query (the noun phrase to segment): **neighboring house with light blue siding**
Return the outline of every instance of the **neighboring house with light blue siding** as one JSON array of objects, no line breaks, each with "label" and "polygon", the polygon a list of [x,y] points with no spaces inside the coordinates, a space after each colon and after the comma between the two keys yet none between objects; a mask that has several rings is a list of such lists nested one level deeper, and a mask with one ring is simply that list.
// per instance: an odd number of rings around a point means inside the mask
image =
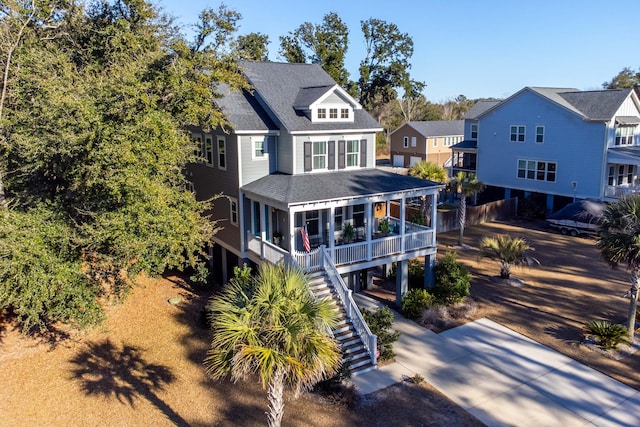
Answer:
[{"label": "neighboring house with light blue siding", "polygon": [[[252,88],[248,91],[232,91],[224,87],[217,88],[224,96],[217,102],[231,126],[206,132],[199,129],[191,129],[193,139],[198,143],[200,161],[188,167],[187,174],[199,199],[207,199],[220,193],[225,196],[216,200],[211,215],[224,228],[214,235],[211,256],[215,278],[225,284],[234,268],[244,263],[281,262],[298,264],[312,275],[310,289],[321,298],[331,297],[344,318],[335,332],[354,369],[367,369],[376,364],[375,337],[368,329],[348,291],[371,285],[373,269],[396,262],[397,285],[396,296],[398,303],[408,288],[408,260],[421,256],[425,262],[425,284],[430,284],[436,253],[436,234],[434,226],[411,223],[406,206],[428,200],[427,224],[435,224],[437,199],[441,184],[375,169],[375,135],[382,127],[318,65],[266,62],[242,62],[241,68]],[[305,246],[303,236],[308,237],[309,246]]]},{"label": "neighboring house with light blue siding", "polygon": [[463,116],[463,127],[464,139],[451,147],[452,155],[450,165],[450,177],[456,176],[458,172],[472,173],[476,173],[477,157],[477,143],[479,127],[477,117],[484,112],[502,102],[498,100],[482,100],[475,103]]},{"label": "neighboring house with light blue siding", "polygon": [[526,87],[503,101],[494,105],[475,116],[468,124],[470,134],[472,125],[476,124],[477,138],[477,177],[488,186],[504,188],[504,197],[536,195],[546,197],[547,211],[555,211],[574,199],[594,198],[612,201],[621,195],[638,191],[638,168],[640,164],[640,103],[633,89],[584,91],[561,88]]}]

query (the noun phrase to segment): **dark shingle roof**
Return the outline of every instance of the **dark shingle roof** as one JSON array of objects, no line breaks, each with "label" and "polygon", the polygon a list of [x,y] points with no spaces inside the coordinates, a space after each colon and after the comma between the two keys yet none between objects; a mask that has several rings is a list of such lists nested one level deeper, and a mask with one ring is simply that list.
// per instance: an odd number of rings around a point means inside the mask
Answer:
[{"label": "dark shingle roof", "polygon": [[453,145],[450,147],[452,150],[457,149],[477,149],[477,141],[475,140],[465,140]]},{"label": "dark shingle roof", "polygon": [[358,170],[308,174],[290,175],[281,173],[269,175],[243,186],[242,190],[249,195],[254,194],[287,205],[309,202],[323,201],[356,197],[364,197],[368,195],[391,193],[398,191],[416,190],[443,185],[434,182],[397,174],[377,169],[364,169]]},{"label": "dark shingle roof", "polygon": [[234,129],[239,130],[255,130],[260,131],[279,130],[268,115],[253,96],[245,91],[232,90],[226,85],[219,85],[217,90],[223,97],[217,101],[218,105],[222,108],[226,118]]},{"label": "dark shingle roof", "polygon": [[307,108],[316,101],[323,95],[332,88],[336,85],[324,85],[324,86],[301,88],[298,93],[293,105],[296,108]]},{"label": "dark shingle roof", "polygon": [[616,112],[629,95],[633,89],[615,89],[611,90],[585,91],[560,93],[562,97],[584,115],[586,119],[595,120],[609,120],[614,117]]},{"label": "dark shingle roof", "polygon": [[308,102],[309,96],[315,96],[316,92],[311,90],[305,91],[303,89],[323,87],[334,87],[336,83],[318,64],[281,63],[273,62],[241,62],[240,65],[249,81],[256,90],[256,96],[260,97],[286,128],[291,131],[339,130],[362,129],[372,130],[382,128],[363,108],[354,109],[354,122],[334,122],[312,123],[308,117],[295,110],[294,106],[304,98],[304,102]]},{"label": "dark shingle roof", "polygon": [[438,136],[464,135],[464,120],[454,120],[452,121],[411,121],[406,123],[425,137]]},{"label": "dark shingle roof", "polygon": [[494,101],[481,101],[483,100],[477,102],[464,114],[463,119],[475,120],[478,116],[502,102],[498,100]]}]

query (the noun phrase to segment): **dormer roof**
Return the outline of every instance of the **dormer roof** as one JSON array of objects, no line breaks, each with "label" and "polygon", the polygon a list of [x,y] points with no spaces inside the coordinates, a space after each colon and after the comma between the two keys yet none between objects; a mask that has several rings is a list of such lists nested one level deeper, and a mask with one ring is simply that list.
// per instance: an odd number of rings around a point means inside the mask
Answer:
[{"label": "dormer roof", "polygon": [[[317,64],[284,63],[272,62],[250,62],[242,61],[240,65],[249,82],[254,88],[254,94],[279,123],[291,133],[299,132],[357,130],[370,132],[382,130],[380,124],[372,117]],[[308,114],[304,113],[333,94],[338,96],[353,108],[353,121],[339,121],[313,122]]]}]

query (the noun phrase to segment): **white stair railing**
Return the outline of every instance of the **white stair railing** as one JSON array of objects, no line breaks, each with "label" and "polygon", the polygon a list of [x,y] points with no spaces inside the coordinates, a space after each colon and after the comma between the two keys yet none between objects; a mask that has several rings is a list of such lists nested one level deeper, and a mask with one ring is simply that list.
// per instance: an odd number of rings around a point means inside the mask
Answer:
[{"label": "white stair railing", "polygon": [[329,279],[332,283],[337,294],[346,310],[346,315],[351,321],[354,328],[360,337],[370,357],[370,359],[374,367],[377,366],[377,336],[372,333],[365,321],[352,296],[352,292],[345,284],[337,270],[332,260],[328,251],[325,246],[321,246],[322,256],[322,265]]}]

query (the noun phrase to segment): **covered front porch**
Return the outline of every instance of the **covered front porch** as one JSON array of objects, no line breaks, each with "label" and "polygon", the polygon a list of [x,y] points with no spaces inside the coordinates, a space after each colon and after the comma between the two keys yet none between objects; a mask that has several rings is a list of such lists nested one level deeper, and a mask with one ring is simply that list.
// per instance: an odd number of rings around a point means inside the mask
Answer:
[{"label": "covered front porch", "polygon": [[[341,273],[352,271],[423,255],[436,249],[436,233],[431,224],[435,224],[438,191],[442,185],[414,178],[376,170],[364,170],[356,172],[292,176],[280,175],[267,177],[243,187],[242,202],[246,226],[245,241],[247,257],[256,263],[264,259],[276,262],[288,256],[308,271],[312,271],[321,264],[321,250],[325,250]],[[406,206],[417,203],[423,206],[422,215],[408,217]],[[281,194],[280,199],[273,198],[273,188],[288,188],[288,194]],[[300,194],[301,201],[293,199],[293,194]]]},{"label": "covered front porch", "polygon": [[604,193],[606,198],[617,199],[623,196],[638,193],[640,193],[640,181],[638,178],[638,172],[640,165],[640,147],[632,146],[628,147],[618,147],[609,149],[607,159],[608,163],[607,168],[608,173],[607,178],[607,182]]}]

